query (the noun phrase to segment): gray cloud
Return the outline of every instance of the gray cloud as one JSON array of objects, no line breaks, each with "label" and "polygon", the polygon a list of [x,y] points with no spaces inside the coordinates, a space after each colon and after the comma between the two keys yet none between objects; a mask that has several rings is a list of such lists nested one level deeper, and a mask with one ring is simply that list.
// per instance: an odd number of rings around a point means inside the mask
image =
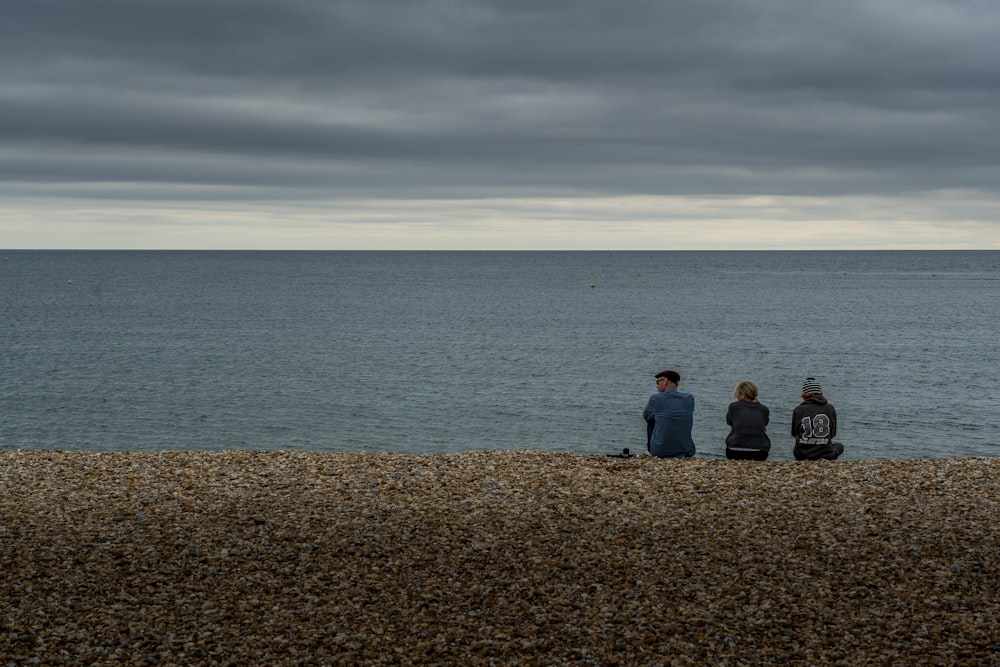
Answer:
[{"label": "gray cloud", "polygon": [[796,195],[894,194],[952,188],[995,190],[1000,180],[1000,46],[1000,7],[991,2],[911,0],[889,1],[703,0],[687,2],[566,0],[553,2],[494,0],[245,1],[19,0],[6,3],[0,30],[0,181],[16,183],[95,183],[178,184],[259,187],[301,196],[365,192],[365,196],[496,196],[500,194],[763,194]]}]

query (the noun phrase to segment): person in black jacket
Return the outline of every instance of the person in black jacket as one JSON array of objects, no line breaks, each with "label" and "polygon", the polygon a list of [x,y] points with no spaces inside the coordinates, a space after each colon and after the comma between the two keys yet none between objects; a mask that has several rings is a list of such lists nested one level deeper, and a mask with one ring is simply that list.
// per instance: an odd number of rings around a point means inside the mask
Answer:
[{"label": "person in black jacket", "polygon": [[825,399],[821,386],[813,376],[804,380],[801,397],[804,401],[793,410],[791,432],[795,440],[793,454],[797,460],[837,459],[844,451],[843,444],[832,441],[837,433],[837,415],[834,406]]},{"label": "person in black jacket", "polygon": [[730,459],[763,461],[767,458],[771,445],[766,429],[769,419],[769,409],[758,401],[758,390],[754,382],[742,381],[734,388],[734,395],[738,400],[729,405],[726,416],[726,422],[732,428],[726,439],[726,457]]}]

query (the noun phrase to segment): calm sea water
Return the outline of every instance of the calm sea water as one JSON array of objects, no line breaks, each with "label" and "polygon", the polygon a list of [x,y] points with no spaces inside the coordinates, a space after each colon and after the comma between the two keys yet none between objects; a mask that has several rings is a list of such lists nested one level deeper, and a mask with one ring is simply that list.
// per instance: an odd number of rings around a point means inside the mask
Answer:
[{"label": "calm sea water", "polygon": [[275,449],[425,453],[488,449],[535,449],[597,453],[646,448],[641,409],[654,388],[653,373],[671,367],[682,374],[681,388],[696,395],[695,439],[700,457],[723,457],[726,409],[738,380],[754,380],[771,412],[772,461],[791,459],[790,415],[805,376],[815,375],[840,413],[840,437],[849,459],[1000,455],[998,314],[1000,310],[1000,252],[122,252],[10,250],[0,264],[0,447],[78,450],[160,450]]}]

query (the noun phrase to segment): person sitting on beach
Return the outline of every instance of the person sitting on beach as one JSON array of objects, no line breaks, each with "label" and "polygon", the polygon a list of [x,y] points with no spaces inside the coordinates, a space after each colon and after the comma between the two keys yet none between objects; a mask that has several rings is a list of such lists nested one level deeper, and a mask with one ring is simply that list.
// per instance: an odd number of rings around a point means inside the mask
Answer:
[{"label": "person sitting on beach", "polygon": [[769,419],[769,409],[758,401],[758,387],[750,381],[741,381],[734,389],[735,402],[730,403],[726,416],[726,423],[732,428],[726,439],[726,455],[727,459],[763,461],[767,458],[771,445],[766,429]]},{"label": "person sitting on beach", "polygon": [[652,422],[652,430],[648,436],[648,450],[651,455],[662,458],[694,457],[695,447],[692,436],[694,405],[694,397],[690,394],[677,391],[680,376],[676,371],[668,370],[657,374],[657,392],[651,395],[643,411],[643,417],[648,423]]},{"label": "person sitting on beach", "polygon": [[791,432],[795,440],[793,452],[796,460],[815,460],[822,459],[835,460],[844,452],[843,444],[832,441],[837,432],[837,416],[835,408],[824,396],[821,386],[812,376],[804,380],[801,397],[804,401],[793,410]]}]

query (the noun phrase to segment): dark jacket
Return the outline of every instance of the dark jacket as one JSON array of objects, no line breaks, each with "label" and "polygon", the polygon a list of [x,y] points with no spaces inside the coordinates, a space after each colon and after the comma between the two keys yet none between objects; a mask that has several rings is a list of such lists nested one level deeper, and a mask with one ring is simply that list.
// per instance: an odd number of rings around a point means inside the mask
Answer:
[{"label": "dark jacket", "polygon": [[794,453],[796,460],[806,460],[836,458],[837,449],[832,442],[837,433],[837,415],[834,406],[822,396],[810,396],[793,410],[792,418],[791,433],[795,438]]},{"label": "dark jacket", "polygon": [[769,451],[772,445],[766,432],[766,427],[769,421],[769,409],[762,404],[743,400],[738,400],[729,405],[726,417],[726,423],[731,426],[731,430],[726,439],[726,449]]}]

